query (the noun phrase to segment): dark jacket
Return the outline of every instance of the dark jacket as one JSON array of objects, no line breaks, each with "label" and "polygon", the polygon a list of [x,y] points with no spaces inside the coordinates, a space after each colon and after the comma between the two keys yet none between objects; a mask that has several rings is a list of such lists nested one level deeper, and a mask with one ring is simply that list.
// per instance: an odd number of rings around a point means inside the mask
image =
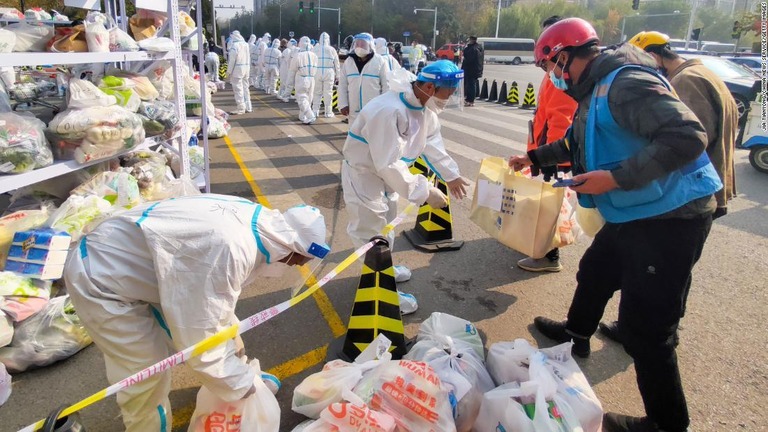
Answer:
[{"label": "dark jacket", "polygon": [[463,49],[463,59],[461,68],[464,70],[465,78],[470,79],[476,79],[482,77],[483,73],[484,56],[483,47],[476,43],[470,43]]},{"label": "dark jacket", "polygon": [[[668,90],[659,78],[652,74],[641,70],[629,69],[618,74],[609,91],[608,100],[611,113],[619,126],[649,140],[649,144],[642,152],[620,164],[612,173],[620,188],[626,190],[637,189],[694,161],[707,148],[707,136],[704,128],[695,115],[673,92]],[[640,64],[655,70],[656,64],[649,55],[629,44],[625,44],[618,49],[606,51],[592,61],[582,75],[580,82],[573,85],[565,92],[579,103],[569,140],[565,138],[527,153],[535,166],[551,166],[568,161],[572,163],[574,174],[586,173],[586,160],[584,152],[586,123],[595,83],[620,66],[627,64]],[[662,217],[690,218],[712,213],[716,207],[713,197],[709,196],[692,202]]]}]

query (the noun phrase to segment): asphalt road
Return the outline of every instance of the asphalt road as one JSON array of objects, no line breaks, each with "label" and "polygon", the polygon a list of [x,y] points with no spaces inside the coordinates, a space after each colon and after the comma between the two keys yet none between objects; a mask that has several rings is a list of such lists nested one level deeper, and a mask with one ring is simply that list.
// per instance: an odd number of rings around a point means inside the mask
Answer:
[{"label": "asphalt road", "polygon": [[[768,283],[764,273],[768,250],[768,177],[749,167],[746,151],[736,151],[739,198],[733,201],[728,215],[715,223],[701,260],[695,269],[687,316],[682,323],[679,358],[694,431],[768,431],[768,392],[768,334],[764,320],[768,313]],[[407,263],[413,270],[413,280],[398,287],[417,296],[421,308],[403,319],[410,337],[431,312],[440,310],[475,322],[488,346],[495,342],[524,338],[545,347],[552,343],[531,327],[534,316],[564,317],[573,292],[577,263],[587,244],[572,245],[562,250],[563,272],[541,275],[520,271],[513,264],[523,256],[495,242],[469,220],[470,199],[453,202],[454,236],[467,242],[460,251],[431,255],[415,251],[399,232],[413,226],[414,217],[399,227],[393,258],[396,263]],[[316,206],[326,215],[332,251],[319,270],[323,275],[353,250],[345,231],[347,221],[338,175],[342,158],[340,153],[348,127],[338,119],[322,119],[310,127],[297,123],[295,103],[286,104],[254,91],[254,113],[232,118],[231,145],[222,139],[211,141],[212,191],[255,199],[257,193],[272,206],[283,209],[302,202]],[[283,378],[283,387],[278,395],[282,410],[282,430],[288,431],[303,419],[290,411],[291,391],[302,379],[322,366],[327,344],[344,330],[361,270],[353,265],[326,286],[323,294],[314,297],[244,335],[247,354]],[[107,386],[99,348],[92,346],[65,362],[15,376],[12,398],[0,409],[0,431],[13,431],[40,418],[61,403],[74,402]],[[455,157],[464,176],[474,181],[483,156],[506,156],[523,151],[529,111],[480,102],[474,108],[441,114],[442,130],[448,151]],[[631,360],[618,345],[598,336],[592,339],[593,356],[578,362],[607,410],[639,415],[643,413]],[[294,274],[270,283],[261,282],[244,290],[237,311],[241,318],[286,300],[299,277]],[[192,413],[199,382],[185,365],[174,370],[171,399],[174,407],[174,431],[183,431]],[[113,397],[82,411],[82,421],[90,432],[122,430],[122,423]],[[491,66],[486,66],[486,77],[538,84],[543,74],[532,66]],[[227,110],[234,108],[230,89],[215,95],[216,105]],[[608,318],[616,317],[616,300],[605,313]],[[247,181],[243,169],[254,181]]]}]

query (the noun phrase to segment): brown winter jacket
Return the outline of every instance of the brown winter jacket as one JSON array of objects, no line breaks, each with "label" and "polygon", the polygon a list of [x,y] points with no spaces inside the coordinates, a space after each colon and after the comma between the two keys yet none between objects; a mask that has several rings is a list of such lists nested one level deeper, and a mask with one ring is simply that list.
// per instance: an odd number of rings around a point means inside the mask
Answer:
[{"label": "brown winter jacket", "polygon": [[715,194],[718,207],[726,207],[728,201],[732,199],[736,194],[733,154],[738,127],[738,110],[735,102],[724,82],[698,59],[692,59],[686,61],[675,70],[669,72],[669,80],[679,97],[695,114],[706,130],[708,140],[706,152],[720,177],[724,188]]}]

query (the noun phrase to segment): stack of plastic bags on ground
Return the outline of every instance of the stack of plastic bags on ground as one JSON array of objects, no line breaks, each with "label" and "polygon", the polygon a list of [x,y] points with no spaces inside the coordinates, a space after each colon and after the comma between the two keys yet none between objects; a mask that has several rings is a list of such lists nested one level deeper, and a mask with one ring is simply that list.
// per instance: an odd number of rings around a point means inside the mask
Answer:
[{"label": "stack of plastic bags on ground", "polygon": [[456,430],[453,419],[450,390],[430,365],[424,362],[408,360],[392,360],[389,351],[390,342],[381,334],[352,364],[339,360],[328,363],[322,371],[308,377],[295,389],[292,406],[294,411],[319,420],[304,423],[295,429],[307,432],[334,431],[346,432],[361,431],[391,432],[396,431],[452,432]]},{"label": "stack of plastic bags on ground", "polygon": [[392,360],[388,351],[390,342],[381,335],[352,364],[338,359],[327,363],[323,370],[306,378],[293,392],[292,410],[313,419],[301,423],[292,432],[420,432],[424,431],[495,432],[600,432],[602,420],[602,407],[570,353],[570,343],[539,351],[522,339],[494,344],[489,351],[486,365],[483,343],[474,325],[466,320],[442,313],[433,313],[420,327],[415,343],[402,360]]},{"label": "stack of plastic bags on ground", "polygon": [[473,430],[479,432],[496,432],[500,430],[528,432],[600,432],[602,423],[602,406],[571,354],[571,342],[548,348],[538,350],[521,338],[511,342],[502,342],[492,345],[488,354],[488,369],[495,382],[501,386],[484,395],[478,419]]}]

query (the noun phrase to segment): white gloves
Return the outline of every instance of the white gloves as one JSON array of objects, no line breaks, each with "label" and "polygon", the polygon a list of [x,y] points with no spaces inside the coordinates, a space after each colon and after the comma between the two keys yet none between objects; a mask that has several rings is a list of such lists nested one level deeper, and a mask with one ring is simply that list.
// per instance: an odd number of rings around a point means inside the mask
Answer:
[{"label": "white gloves", "polygon": [[446,195],[435,186],[431,186],[429,191],[429,195],[426,201],[427,204],[436,209],[440,209],[446,207],[448,204],[448,199]]}]

